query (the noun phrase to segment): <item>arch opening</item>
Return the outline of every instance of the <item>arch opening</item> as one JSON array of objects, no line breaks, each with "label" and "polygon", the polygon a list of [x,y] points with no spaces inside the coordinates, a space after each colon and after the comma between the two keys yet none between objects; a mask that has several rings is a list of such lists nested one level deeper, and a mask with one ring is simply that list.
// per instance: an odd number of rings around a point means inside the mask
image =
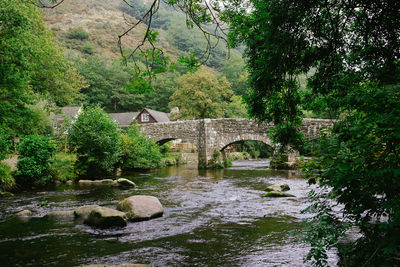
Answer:
[{"label": "arch opening", "polygon": [[160,146],[164,145],[166,143],[177,139],[175,138],[168,138],[164,139],[156,141],[156,143]]},{"label": "arch opening", "polygon": [[224,147],[219,151],[225,154],[227,154],[237,152],[242,152],[240,153],[246,152],[250,157],[251,158],[270,158],[272,157],[274,152],[274,148],[269,144],[263,141],[259,140],[239,140],[230,143],[224,146]]}]

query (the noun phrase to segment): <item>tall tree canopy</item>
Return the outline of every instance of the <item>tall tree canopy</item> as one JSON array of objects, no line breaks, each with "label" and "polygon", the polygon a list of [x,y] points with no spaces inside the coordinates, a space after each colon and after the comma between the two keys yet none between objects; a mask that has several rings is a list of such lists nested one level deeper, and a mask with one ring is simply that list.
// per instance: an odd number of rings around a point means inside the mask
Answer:
[{"label": "tall tree canopy", "polygon": [[34,126],[39,117],[29,106],[35,104],[41,97],[45,97],[59,105],[66,105],[73,101],[84,84],[82,77],[78,74],[63,54],[63,50],[55,41],[51,32],[44,26],[42,12],[34,6],[23,1],[5,0],[0,2],[0,122],[6,125],[15,134],[25,134],[30,132],[28,125]]},{"label": "tall tree canopy", "polygon": [[[399,3],[395,1],[298,1],[252,0],[249,7],[240,9],[234,0],[224,17],[231,23],[230,41],[235,45],[244,43],[246,47],[245,55],[247,59],[251,85],[253,90],[247,100],[253,115],[260,119],[274,122],[279,130],[276,138],[283,144],[296,144],[297,134],[291,129],[299,125],[301,115],[300,108],[303,103],[309,108],[316,108],[320,107],[337,110],[343,107],[343,97],[347,96],[353,87],[366,80],[377,81],[383,84],[398,83],[399,41]],[[307,86],[309,93],[302,104],[299,90],[298,75],[308,72],[315,69],[314,74],[308,78]]]},{"label": "tall tree canopy", "polygon": [[[308,174],[319,181],[321,191],[311,195],[314,203],[309,210],[317,215],[309,220],[310,226],[306,229],[305,238],[312,246],[307,258],[317,265],[326,265],[326,251],[336,246],[345,257],[341,260],[343,265],[388,266],[399,264],[400,254],[400,203],[397,197],[400,187],[400,67],[400,1],[371,1],[359,0],[351,1],[331,0],[325,1],[251,0],[246,8],[237,1],[231,1],[224,15],[231,24],[230,40],[235,44],[245,43],[251,90],[247,100],[251,113],[257,119],[275,122],[274,140],[284,145],[301,146],[301,135],[295,130],[301,123],[301,109],[321,111],[331,110],[340,120],[326,137],[321,138],[319,157],[305,167]],[[340,246],[339,238],[350,226],[356,226],[363,235],[347,247]],[[298,78],[299,74],[309,74],[305,93],[300,92]],[[343,214],[335,208],[336,203],[342,204]]]},{"label": "tall tree canopy", "polygon": [[229,90],[230,85],[224,76],[219,79],[214,75],[202,70],[200,70],[194,73],[189,73],[182,76],[178,79],[178,88],[171,97],[171,101],[169,104],[170,108],[179,107],[180,111],[173,119],[189,119],[212,118],[217,118],[224,117],[224,109],[232,94],[232,90]]}]

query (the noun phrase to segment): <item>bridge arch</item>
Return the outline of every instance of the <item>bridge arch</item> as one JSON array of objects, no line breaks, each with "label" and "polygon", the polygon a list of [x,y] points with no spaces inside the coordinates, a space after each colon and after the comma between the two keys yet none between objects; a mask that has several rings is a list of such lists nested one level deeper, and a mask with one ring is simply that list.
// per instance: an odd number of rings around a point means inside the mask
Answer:
[{"label": "bridge arch", "polygon": [[217,149],[221,152],[225,150],[225,148],[232,144],[236,143],[240,141],[257,141],[265,144],[271,147],[273,147],[272,141],[266,136],[256,135],[247,134],[243,136],[237,136],[232,138],[228,138],[224,140],[218,145]]}]

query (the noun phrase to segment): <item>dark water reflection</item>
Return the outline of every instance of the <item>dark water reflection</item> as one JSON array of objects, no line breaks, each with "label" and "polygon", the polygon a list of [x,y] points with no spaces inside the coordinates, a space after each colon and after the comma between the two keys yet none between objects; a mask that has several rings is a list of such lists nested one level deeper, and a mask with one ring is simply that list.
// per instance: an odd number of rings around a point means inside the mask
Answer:
[{"label": "dark water reflection", "polygon": [[[266,171],[267,161],[241,161],[234,163],[233,167],[223,170],[197,170],[196,166],[171,167],[145,173],[136,173],[124,174],[138,185],[137,189],[124,190],[107,187],[95,187],[63,186],[48,192],[28,192],[0,199],[0,266],[76,266],[88,264],[144,263],[156,266],[304,266],[303,259],[308,249],[305,245],[295,241],[294,237],[288,234],[290,230],[299,229],[302,216],[299,212],[307,206],[306,199],[308,190],[305,180],[284,171]],[[158,197],[166,209],[164,216],[154,220],[129,224],[124,229],[99,230],[67,220],[55,221],[39,218],[50,211],[70,209],[87,204],[97,204],[114,208],[121,199],[136,194],[152,195]],[[267,185],[282,182],[289,184],[292,193],[297,198],[275,199],[260,198],[260,195]],[[25,209],[35,210],[35,218],[26,221],[10,218],[13,213]],[[333,256],[332,265],[336,261]]]}]

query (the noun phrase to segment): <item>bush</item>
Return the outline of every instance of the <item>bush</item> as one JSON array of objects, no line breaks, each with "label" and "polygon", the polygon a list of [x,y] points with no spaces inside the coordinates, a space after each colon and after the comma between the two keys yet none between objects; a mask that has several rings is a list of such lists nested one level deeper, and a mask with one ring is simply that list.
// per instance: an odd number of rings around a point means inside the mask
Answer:
[{"label": "bush", "polygon": [[45,137],[40,137],[31,135],[25,137],[21,143],[18,150],[20,157],[19,155],[17,166],[18,169],[16,173],[17,183],[22,186],[41,185],[45,185],[49,183],[51,178],[50,173],[50,160],[53,156],[55,152],[55,147],[49,138]]},{"label": "bush", "polygon": [[0,191],[7,191],[11,189],[15,185],[15,181],[11,174],[11,167],[5,163],[1,162],[0,163]]},{"label": "bush", "polygon": [[83,53],[89,54],[90,55],[94,53],[95,48],[92,43],[88,42],[85,42],[82,47],[81,49]]},{"label": "bush", "polygon": [[168,142],[167,142],[160,146],[160,151],[162,154],[166,154],[170,152],[172,146],[172,142],[170,141]]},{"label": "bush", "polygon": [[73,28],[69,30],[67,37],[70,39],[87,40],[89,37],[89,35],[84,29],[80,28]]},{"label": "bush", "polygon": [[67,182],[65,181],[69,180],[73,180],[76,178],[75,167],[75,162],[77,161],[77,157],[76,154],[68,153],[56,153],[56,154],[53,160],[50,169],[50,171],[53,181]]},{"label": "bush", "polygon": [[113,122],[109,118],[99,107],[90,107],[84,108],[83,112],[79,115],[76,121],[71,127],[68,132],[68,142],[71,147],[76,150],[78,158],[76,165],[77,174],[81,177],[88,177],[92,178],[109,176],[115,173],[116,167],[119,157],[120,146],[121,142],[120,137],[120,132],[118,126]]},{"label": "bush", "polygon": [[156,168],[161,167],[161,163],[162,155],[160,151],[160,147],[152,140],[147,139],[144,135],[140,134],[137,126],[132,126],[128,129],[127,134],[122,135],[121,164],[121,169],[143,169]]}]

